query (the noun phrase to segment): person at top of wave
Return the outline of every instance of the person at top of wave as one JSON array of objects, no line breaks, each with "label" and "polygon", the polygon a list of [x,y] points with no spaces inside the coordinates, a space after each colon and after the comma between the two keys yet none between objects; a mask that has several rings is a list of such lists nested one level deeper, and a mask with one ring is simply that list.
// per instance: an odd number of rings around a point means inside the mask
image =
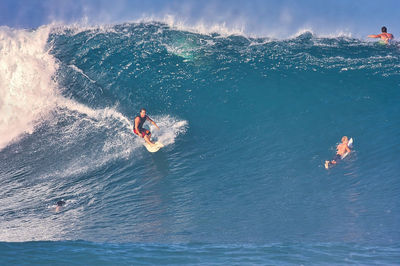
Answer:
[{"label": "person at top of wave", "polygon": [[133,132],[137,135],[144,139],[149,145],[156,145],[150,140],[151,134],[151,132],[143,127],[143,124],[147,121],[151,122],[158,130],[159,128],[155,122],[146,115],[146,109],[142,108],[140,111],[139,115],[136,116],[134,120],[134,127]]},{"label": "person at top of wave", "polygon": [[336,156],[330,161],[325,161],[325,168],[328,169],[330,165],[335,165],[346,153],[350,153],[351,151],[348,145],[349,141],[347,136],[343,136],[341,140],[343,142],[339,144],[336,149],[337,149]]},{"label": "person at top of wave", "polygon": [[388,33],[387,34],[387,29],[384,25],[381,29],[382,33],[377,35],[368,35],[369,38],[381,38],[381,41],[385,43],[386,44],[388,44],[390,40],[391,40],[395,37],[392,34]]}]

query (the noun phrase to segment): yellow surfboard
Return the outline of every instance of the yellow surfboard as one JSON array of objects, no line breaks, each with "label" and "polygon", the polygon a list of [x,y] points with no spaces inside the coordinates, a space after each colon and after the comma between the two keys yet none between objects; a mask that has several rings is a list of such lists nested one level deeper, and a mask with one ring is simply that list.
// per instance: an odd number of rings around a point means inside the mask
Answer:
[{"label": "yellow surfboard", "polygon": [[153,153],[156,152],[163,147],[165,146],[160,142],[158,141],[154,143],[156,144],[155,145],[151,145],[146,142],[145,141],[144,145],[148,151]]}]

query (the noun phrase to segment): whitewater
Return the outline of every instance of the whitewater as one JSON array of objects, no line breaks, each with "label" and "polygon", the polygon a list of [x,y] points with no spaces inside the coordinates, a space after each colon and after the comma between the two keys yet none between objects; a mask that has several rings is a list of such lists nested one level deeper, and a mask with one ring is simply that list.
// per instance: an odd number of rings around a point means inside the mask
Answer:
[{"label": "whitewater", "polygon": [[[322,37],[307,31],[286,39],[247,36],[239,32],[195,30],[159,22],[137,22],[104,26],[50,25],[30,30],[0,27],[0,258],[5,264],[50,263],[55,260],[65,264],[109,263],[130,264],[321,264],[397,264],[400,260],[400,179],[400,49],[396,41],[387,46],[346,36]],[[146,108],[149,115],[159,125],[160,131],[150,126],[154,138],[163,142],[165,147],[155,154],[147,152],[141,140],[132,133],[133,119],[141,108]],[[336,146],[344,135],[355,139],[354,149],[348,157],[329,170],[324,169],[323,162],[333,158]],[[54,211],[58,200],[67,202],[60,212]]]}]

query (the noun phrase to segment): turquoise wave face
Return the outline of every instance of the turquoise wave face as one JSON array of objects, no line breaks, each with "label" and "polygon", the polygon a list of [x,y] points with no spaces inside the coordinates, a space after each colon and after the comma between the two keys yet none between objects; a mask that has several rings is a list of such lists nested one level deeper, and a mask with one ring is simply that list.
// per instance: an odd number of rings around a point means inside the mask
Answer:
[{"label": "turquoise wave face", "polygon": [[[204,35],[177,30],[158,23],[143,24],[124,24],[107,27],[54,29],[49,33],[45,49],[57,65],[51,78],[55,85],[51,94],[39,94],[35,101],[51,100],[52,105],[36,115],[33,130],[8,143],[0,152],[0,215],[5,222],[0,225],[0,238],[4,241],[56,240],[83,240],[101,242],[248,244],[260,245],[285,242],[382,244],[396,243],[400,240],[399,179],[399,147],[400,52],[396,44],[385,47],[348,38],[320,38],[307,33],[292,39],[278,40],[240,36]],[[160,127],[160,132],[151,126],[154,138],[164,141],[167,146],[155,154],[148,154],[139,139],[132,134],[133,118],[143,106]],[[354,138],[354,150],[347,158],[328,171],[322,166],[325,161],[334,158],[336,145],[344,135]],[[56,214],[54,203],[63,199],[67,204]],[[40,73],[42,63],[28,65]],[[21,103],[32,95],[21,91]],[[36,56],[34,62],[42,62],[42,56]],[[33,96],[39,88],[33,87]]]}]

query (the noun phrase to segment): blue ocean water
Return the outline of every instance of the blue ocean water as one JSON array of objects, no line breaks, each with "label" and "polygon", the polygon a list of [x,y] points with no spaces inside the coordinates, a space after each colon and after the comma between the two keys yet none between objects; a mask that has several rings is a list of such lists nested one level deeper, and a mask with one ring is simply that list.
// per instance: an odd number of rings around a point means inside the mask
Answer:
[{"label": "blue ocean water", "polygon": [[[296,264],[395,264],[400,262],[400,147],[400,50],[396,43],[386,46],[345,37],[322,38],[308,32],[286,40],[217,34],[201,34],[155,22],[92,27],[66,26],[46,26],[33,30],[0,29],[1,74],[0,81],[0,259],[5,264],[39,263],[82,264]],[[133,118],[143,106],[160,127],[160,131],[150,126],[154,138],[162,141],[167,146],[155,154],[148,153],[140,140],[132,134]],[[343,135],[354,137],[354,151],[344,160],[327,171],[323,165],[324,161],[333,158],[336,146]],[[60,211],[54,210],[59,199],[67,202]]]}]

